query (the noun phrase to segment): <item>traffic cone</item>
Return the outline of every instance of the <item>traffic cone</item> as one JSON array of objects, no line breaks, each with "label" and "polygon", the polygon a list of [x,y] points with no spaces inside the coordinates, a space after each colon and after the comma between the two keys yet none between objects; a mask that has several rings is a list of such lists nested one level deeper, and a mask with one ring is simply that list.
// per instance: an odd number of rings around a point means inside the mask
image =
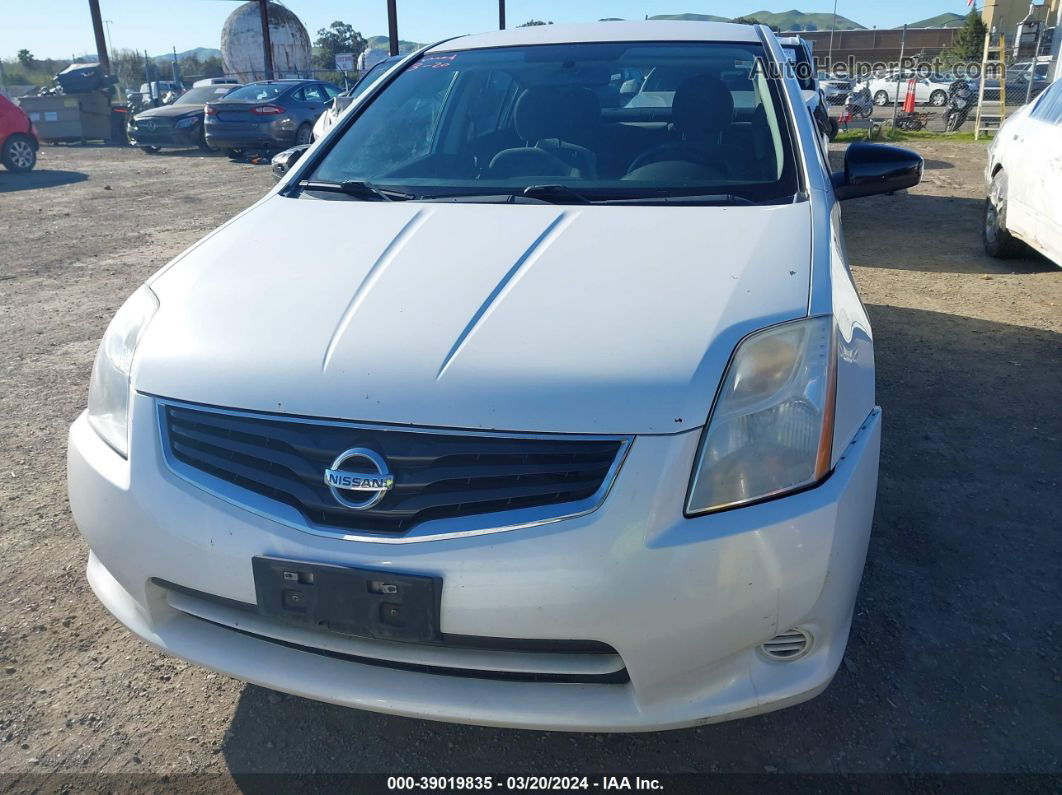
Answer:
[{"label": "traffic cone", "polygon": [[903,108],[904,113],[913,113],[915,110],[916,80],[913,78],[909,80],[907,87],[907,93],[904,101]]}]

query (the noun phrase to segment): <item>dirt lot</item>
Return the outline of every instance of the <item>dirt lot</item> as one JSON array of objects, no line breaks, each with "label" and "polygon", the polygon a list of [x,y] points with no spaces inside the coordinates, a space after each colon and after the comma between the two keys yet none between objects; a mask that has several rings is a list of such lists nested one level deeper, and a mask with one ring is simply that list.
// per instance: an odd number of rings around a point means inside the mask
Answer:
[{"label": "dirt lot", "polygon": [[570,735],[481,729],[390,717],[314,703],[246,685],[155,653],[118,626],[96,601],[84,579],[86,552],[67,510],[64,458],[67,426],[84,407],[91,361],[107,321],[125,297],[162,263],[261,195],[270,185],[268,169],[192,153],[148,157],[136,150],[46,147],[36,173],[21,178],[0,171],[0,585],[0,771],[8,784],[42,781],[22,776],[51,772],[227,772],[237,779],[256,772],[490,772],[651,771],[826,772],[1062,771],[1062,604],[1059,389],[1062,384],[1062,271],[1038,257],[999,263],[982,255],[979,238],[984,150],[979,144],[921,144],[927,162],[926,181],[909,195],[852,201],[845,208],[848,250],[873,321],[878,351],[879,397],[886,419],[878,509],[858,611],[845,663],[826,694],[800,707],[733,723],[649,736]]}]

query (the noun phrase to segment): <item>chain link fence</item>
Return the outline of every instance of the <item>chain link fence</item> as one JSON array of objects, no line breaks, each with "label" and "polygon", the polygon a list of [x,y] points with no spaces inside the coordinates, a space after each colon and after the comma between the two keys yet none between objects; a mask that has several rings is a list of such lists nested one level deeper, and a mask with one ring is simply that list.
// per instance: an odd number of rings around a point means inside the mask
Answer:
[{"label": "chain link fence", "polygon": [[920,75],[916,73],[886,74],[853,80],[826,78],[819,80],[830,106],[830,115],[837,123],[839,132],[867,131],[868,136],[875,137],[891,129],[940,133],[974,133],[979,105],[983,116],[982,131],[998,127],[1000,115],[1005,119],[1042,93],[1055,75],[1056,60],[1027,60],[1008,63],[1005,68],[990,68],[981,76],[980,64],[973,64],[952,74]]}]

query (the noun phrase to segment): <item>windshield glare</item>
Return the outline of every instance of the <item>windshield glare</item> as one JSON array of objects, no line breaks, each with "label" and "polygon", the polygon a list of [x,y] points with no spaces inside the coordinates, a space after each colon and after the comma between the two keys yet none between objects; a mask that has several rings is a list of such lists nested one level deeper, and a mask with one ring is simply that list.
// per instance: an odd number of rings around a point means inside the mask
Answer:
[{"label": "windshield glare", "polygon": [[364,181],[426,196],[520,192],[529,186],[564,185],[590,198],[728,193],[757,201],[791,197],[797,192],[796,169],[776,79],[762,65],[763,47],[742,43],[596,43],[497,48],[428,54],[402,72],[362,113],[331,148],[309,178],[329,182]]}]

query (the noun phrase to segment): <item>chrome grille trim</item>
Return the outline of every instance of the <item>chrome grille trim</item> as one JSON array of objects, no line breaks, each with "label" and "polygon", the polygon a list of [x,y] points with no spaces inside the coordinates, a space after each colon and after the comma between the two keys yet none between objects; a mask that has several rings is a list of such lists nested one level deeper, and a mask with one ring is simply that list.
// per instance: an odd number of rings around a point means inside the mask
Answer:
[{"label": "chrome grille trim", "polygon": [[[214,497],[266,519],[314,535],[351,541],[388,544],[405,544],[474,536],[525,529],[581,517],[598,509],[609,492],[633,442],[632,436],[565,434],[544,434],[415,427],[411,426],[312,418],[224,408],[146,395],[155,402],[160,447],[166,467],[179,478]],[[598,489],[589,497],[583,500],[463,516],[428,520],[399,535],[346,530],[313,522],[294,507],[254,492],[178,460],[168,438],[166,412],[168,407],[254,419],[377,431],[513,439],[579,441],[610,441],[618,444],[617,452]]]}]

